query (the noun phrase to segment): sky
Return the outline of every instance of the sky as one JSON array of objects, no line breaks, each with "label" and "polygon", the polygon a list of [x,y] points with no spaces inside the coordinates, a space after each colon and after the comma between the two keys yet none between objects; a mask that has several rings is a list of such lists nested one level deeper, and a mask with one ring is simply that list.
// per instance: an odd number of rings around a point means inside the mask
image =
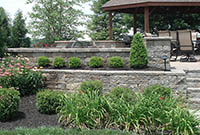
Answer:
[{"label": "sky", "polygon": [[[32,11],[32,5],[30,4],[26,4],[26,1],[28,0],[0,0],[0,7],[3,7],[11,19],[13,20],[15,15],[17,11],[17,10],[21,10],[22,11],[24,16],[26,19],[26,23],[28,23],[30,19],[28,15],[29,14],[27,13]],[[82,10],[84,13],[88,15],[88,14],[92,14],[92,11],[90,9],[90,4],[92,3],[86,3],[85,5],[84,3]],[[83,30],[87,29],[85,27],[80,27],[79,29]],[[86,38],[88,38],[87,35]]]},{"label": "sky", "polygon": [[[31,4],[26,4],[26,1],[28,0],[0,0],[0,7],[3,7],[9,15],[12,19],[13,18],[17,11],[18,9],[19,11],[19,9],[23,11],[24,16],[28,18],[28,14],[26,13],[31,12],[32,6]],[[84,3],[83,10],[85,14],[92,14],[92,10],[91,12],[89,4],[91,3],[86,3],[85,5]]]}]

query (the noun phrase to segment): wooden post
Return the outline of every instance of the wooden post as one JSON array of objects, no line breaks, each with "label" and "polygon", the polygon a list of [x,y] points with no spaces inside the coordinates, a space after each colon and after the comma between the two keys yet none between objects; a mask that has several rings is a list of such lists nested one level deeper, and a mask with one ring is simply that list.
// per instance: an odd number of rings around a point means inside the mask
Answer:
[{"label": "wooden post", "polygon": [[112,12],[109,12],[109,39],[112,40]]},{"label": "wooden post", "polygon": [[148,33],[149,33],[149,7],[145,7],[144,10],[144,19],[145,25],[144,23],[145,27],[145,32]]},{"label": "wooden post", "polygon": [[135,12],[133,15],[133,23],[134,21],[133,26],[133,34],[136,34],[137,30],[137,28],[136,21],[137,17]]}]

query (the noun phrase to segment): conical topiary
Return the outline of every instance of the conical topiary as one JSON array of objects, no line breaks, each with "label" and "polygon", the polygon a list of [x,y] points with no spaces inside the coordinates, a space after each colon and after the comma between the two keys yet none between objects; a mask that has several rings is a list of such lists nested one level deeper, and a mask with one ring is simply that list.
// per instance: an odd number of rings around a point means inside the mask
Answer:
[{"label": "conical topiary", "polygon": [[135,68],[139,69],[147,67],[148,61],[147,49],[146,48],[144,44],[144,41],[140,33],[136,33],[134,36],[134,39],[133,37],[130,53],[130,59],[129,57],[130,66],[131,68]]}]

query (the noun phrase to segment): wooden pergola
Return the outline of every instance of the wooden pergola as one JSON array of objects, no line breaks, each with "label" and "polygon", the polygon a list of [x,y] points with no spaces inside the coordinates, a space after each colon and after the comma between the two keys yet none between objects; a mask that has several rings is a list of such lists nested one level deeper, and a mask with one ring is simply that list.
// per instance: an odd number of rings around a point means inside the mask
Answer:
[{"label": "wooden pergola", "polygon": [[109,12],[109,37],[111,41],[112,39],[112,13],[115,12],[132,14],[133,16],[133,23],[134,33],[136,32],[136,28],[137,28],[136,24],[137,18],[137,14],[144,14],[144,24],[145,32],[148,33],[149,33],[149,16],[152,14],[174,14],[179,13],[183,14],[194,13],[200,13],[200,0],[111,0],[102,6],[103,10]]}]

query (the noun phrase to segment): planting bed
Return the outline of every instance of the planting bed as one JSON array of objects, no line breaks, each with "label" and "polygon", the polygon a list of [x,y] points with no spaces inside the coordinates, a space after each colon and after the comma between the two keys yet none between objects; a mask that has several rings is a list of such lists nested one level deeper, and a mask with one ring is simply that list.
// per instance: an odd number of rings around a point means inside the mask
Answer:
[{"label": "planting bed", "polygon": [[15,118],[12,120],[5,122],[0,122],[0,130],[12,130],[18,127],[32,128],[36,128],[42,126],[58,126],[57,117],[57,115],[50,115],[42,114],[38,112],[35,103],[36,105],[36,97],[35,95],[31,95],[33,96],[21,97],[21,100],[18,113],[17,114],[16,118]]}]

